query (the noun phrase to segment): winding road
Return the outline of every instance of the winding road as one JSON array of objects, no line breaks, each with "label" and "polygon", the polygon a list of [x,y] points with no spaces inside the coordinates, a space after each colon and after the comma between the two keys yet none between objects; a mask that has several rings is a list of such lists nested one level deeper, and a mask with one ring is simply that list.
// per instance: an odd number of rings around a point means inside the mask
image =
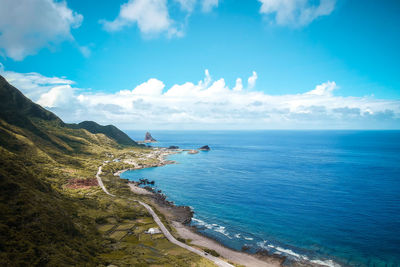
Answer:
[{"label": "winding road", "polygon": [[[152,216],[154,220],[160,228],[163,233],[165,236],[170,242],[179,246],[207,259],[212,261],[213,262],[217,265],[223,267],[234,267],[234,266],[219,258],[211,255],[199,249],[190,246],[175,239],[165,226],[161,221],[158,216],[154,211],[149,205],[138,200],[132,200],[137,202],[147,209],[148,211]],[[99,185],[106,194],[114,197],[116,196],[108,192],[103,183],[101,179],[100,175],[102,172],[102,166],[100,166],[96,175],[97,180]]]}]

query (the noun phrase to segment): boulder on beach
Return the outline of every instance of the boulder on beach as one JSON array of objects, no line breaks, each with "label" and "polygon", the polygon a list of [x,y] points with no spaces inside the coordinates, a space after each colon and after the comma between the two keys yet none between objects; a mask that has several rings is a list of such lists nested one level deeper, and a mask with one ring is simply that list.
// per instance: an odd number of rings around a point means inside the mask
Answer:
[{"label": "boulder on beach", "polygon": [[146,132],[144,142],[157,142],[157,140],[153,138],[151,134],[149,133],[151,132]]},{"label": "boulder on beach", "polygon": [[200,149],[199,147],[199,150],[204,151],[209,151],[210,149],[211,148],[207,145],[204,146],[203,145]]}]

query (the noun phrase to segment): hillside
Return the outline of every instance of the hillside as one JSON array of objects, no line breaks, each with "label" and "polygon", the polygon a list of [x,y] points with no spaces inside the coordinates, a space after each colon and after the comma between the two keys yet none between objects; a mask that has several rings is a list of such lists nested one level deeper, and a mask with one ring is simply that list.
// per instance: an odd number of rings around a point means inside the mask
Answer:
[{"label": "hillside", "polygon": [[[105,160],[116,157],[135,160],[142,165],[150,164],[153,160],[147,156],[151,151],[147,148],[139,146],[123,137],[117,128],[108,126],[103,128],[91,122],[87,130],[87,123],[75,128],[65,124],[60,118],[31,101],[0,76],[0,260],[0,266],[106,266],[112,264],[119,266],[148,266],[152,264],[162,266],[209,266],[201,258],[168,242],[163,236],[149,237],[144,231],[155,224],[152,218],[142,207],[135,204],[131,199],[140,197],[132,194],[125,181],[112,175],[118,169],[130,167],[123,163],[115,163],[104,169],[103,181],[109,190],[120,197],[111,198],[104,193],[97,184],[95,176],[98,168]],[[129,142],[134,146],[125,146]]]},{"label": "hillside", "polygon": [[68,127],[75,129],[85,129],[94,134],[101,133],[114,140],[118,143],[124,145],[132,146],[139,145],[134,141],[126,134],[113,125],[108,125],[104,126],[100,125],[95,122],[91,121],[85,121],[78,124],[67,124]]}]

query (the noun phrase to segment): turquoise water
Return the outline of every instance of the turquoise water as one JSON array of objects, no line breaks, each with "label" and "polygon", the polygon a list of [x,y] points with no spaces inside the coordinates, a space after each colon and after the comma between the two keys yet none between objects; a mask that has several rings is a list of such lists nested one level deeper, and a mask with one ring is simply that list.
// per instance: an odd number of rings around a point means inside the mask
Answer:
[{"label": "turquoise water", "polygon": [[[181,148],[196,148],[207,144],[213,150],[192,155],[186,153],[169,156],[179,164],[126,172],[122,177],[134,180],[145,178],[156,181],[156,185],[177,205],[190,205],[196,213],[193,222],[200,231],[230,247],[240,250],[245,244],[254,252],[262,247],[272,253],[283,254],[294,260],[299,258],[323,262],[328,265],[335,264],[357,266],[400,266],[400,131],[245,131],[241,132],[231,131],[223,132],[159,131],[151,134],[160,141],[157,146],[177,145]],[[127,132],[135,140],[142,140],[145,132]]]}]

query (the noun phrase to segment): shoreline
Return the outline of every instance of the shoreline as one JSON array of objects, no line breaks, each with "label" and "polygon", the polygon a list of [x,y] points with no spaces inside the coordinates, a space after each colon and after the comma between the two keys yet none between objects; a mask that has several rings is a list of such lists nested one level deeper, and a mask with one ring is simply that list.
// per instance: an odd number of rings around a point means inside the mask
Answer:
[{"label": "shoreline", "polygon": [[[239,251],[231,248],[225,245],[221,242],[198,231],[196,227],[188,225],[193,217],[193,212],[189,206],[176,206],[173,202],[166,200],[166,195],[160,192],[156,192],[150,187],[147,189],[137,186],[138,182],[129,181],[128,186],[133,193],[146,197],[156,209],[158,211],[163,214],[172,227],[175,229],[180,238],[191,240],[189,244],[199,248],[213,250],[217,252],[222,257],[234,263],[244,266],[261,266],[274,267],[287,265],[299,267],[310,266],[317,267],[324,266],[330,266],[321,262],[319,263],[308,261],[289,259],[286,255],[272,254],[262,248],[256,253],[251,253],[243,251]],[[130,170],[137,170],[147,168],[164,166],[170,164],[176,164],[176,161],[166,160],[169,155],[192,151],[188,149],[153,148],[155,158],[159,160],[157,164],[146,166],[137,166],[117,171],[114,175],[119,177],[123,173]]]},{"label": "shoreline", "polygon": [[[170,224],[175,230],[178,236],[186,240],[191,240],[190,245],[203,249],[207,249],[216,251],[223,258],[236,264],[247,266],[274,267],[282,266],[285,258],[272,255],[257,255],[235,250],[226,246],[220,242],[198,232],[194,227],[187,225],[191,220],[193,216],[193,212],[190,207],[184,206],[176,206],[172,201],[167,201],[165,195],[157,192],[153,192],[138,186],[136,182],[129,181],[128,185],[131,191],[135,194],[141,195],[147,198],[156,209],[158,211],[163,214]],[[159,152],[156,158],[159,159],[159,163],[152,166],[140,166],[136,165],[132,168],[128,168],[115,172],[114,175],[120,177],[120,175],[129,170],[136,170],[153,167],[158,167],[177,163],[166,159],[167,156],[174,154],[191,151],[190,149],[178,149],[170,150],[165,148],[157,149],[153,149],[153,151]]]},{"label": "shoreline", "polygon": [[[137,186],[130,181],[129,186],[132,192],[149,198],[148,199],[152,205],[158,211],[163,214],[172,227],[176,230],[177,235],[181,238],[187,240],[191,240],[188,244],[192,246],[204,249],[204,248],[215,251],[223,258],[231,262],[245,266],[274,267],[282,266],[282,264],[286,258],[272,255],[260,255],[247,253],[242,251],[238,251],[228,247],[221,243],[197,231],[195,227],[187,225],[184,221],[187,216],[187,214],[182,215],[181,213],[187,211],[187,206],[176,206],[170,202],[166,203],[160,203],[157,195],[158,193],[151,192],[143,188]],[[191,213],[189,217],[193,217]]]}]

